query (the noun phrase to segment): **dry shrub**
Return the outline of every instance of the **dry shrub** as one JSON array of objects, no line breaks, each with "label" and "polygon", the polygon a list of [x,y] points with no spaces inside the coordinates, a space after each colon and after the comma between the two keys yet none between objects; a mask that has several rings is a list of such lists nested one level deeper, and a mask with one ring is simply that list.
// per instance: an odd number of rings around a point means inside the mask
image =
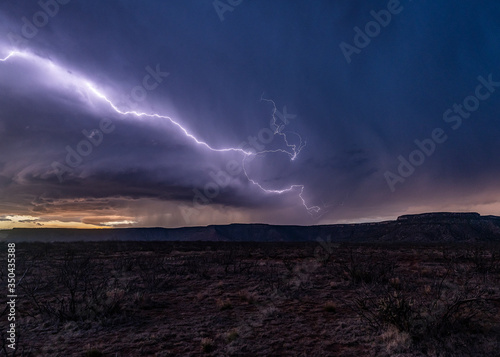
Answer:
[{"label": "dry shrub", "polygon": [[411,336],[406,332],[402,332],[394,326],[389,326],[385,332],[380,336],[385,345],[386,351],[391,356],[397,353],[403,353],[407,351],[411,346]]},{"label": "dry shrub", "polygon": [[203,352],[208,353],[213,352],[215,349],[215,344],[213,339],[209,338],[203,338],[201,341],[201,348]]},{"label": "dry shrub", "polygon": [[331,301],[327,301],[324,305],[323,307],[324,311],[329,312],[336,312],[337,308],[337,306],[335,302]]},{"label": "dry shrub", "polygon": [[238,296],[244,301],[248,302],[249,304],[253,304],[257,302],[257,294],[254,292],[250,292],[247,290],[241,290],[240,292],[239,290]]},{"label": "dry shrub", "polygon": [[217,307],[222,311],[225,310],[232,309],[233,307],[231,301],[228,299],[217,299],[216,302]]},{"label": "dry shrub", "polygon": [[419,346],[424,350],[434,349],[451,350],[459,343],[462,335],[482,335],[488,327],[495,323],[496,310],[495,305],[500,299],[490,295],[486,285],[482,284],[483,278],[477,275],[477,270],[466,270],[462,265],[452,264],[441,277],[435,279],[433,283],[425,285],[405,284],[394,284],[396,278],[389,279],[388,285],[364,286],[356,291],[357,296],[351,306],[368,325],[378,332],[387,329],[391,332],[395,328],[412,342],[414,346]]},{"label": "dry shrub", "polygon": [[229,333],[226,334],[226,338],[228,342],[231,342],[235,340],[240,336],[238,331],[237,329],[233,329],[227,332]]}]

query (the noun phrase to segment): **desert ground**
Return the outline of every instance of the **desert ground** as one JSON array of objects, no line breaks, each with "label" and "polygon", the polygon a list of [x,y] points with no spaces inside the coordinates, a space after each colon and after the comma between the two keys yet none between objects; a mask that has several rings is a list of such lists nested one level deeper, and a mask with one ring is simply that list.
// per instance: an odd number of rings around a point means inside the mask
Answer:
[{"label": "desert ground", "polygon": [[[2,313],[2,355],[17,356],[354,356],[500,356],[500,244],[333,244],[326,241],[303,243],[154,242],[34,243],[20,243],[16,245],[17,302],[16,306],[17,350],[13,351],[6,346],[7,308]],[[2,286],[7,282],[7,255],[3,254],[0,262]]]}]

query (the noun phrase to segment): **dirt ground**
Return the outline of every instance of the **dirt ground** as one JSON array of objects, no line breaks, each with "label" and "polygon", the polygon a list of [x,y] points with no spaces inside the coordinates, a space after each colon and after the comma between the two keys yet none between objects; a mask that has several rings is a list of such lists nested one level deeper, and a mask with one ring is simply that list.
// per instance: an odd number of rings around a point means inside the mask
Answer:
[{"label": "dirt ground", "polygon": [[[339,356],[500,356],[500,245],[331,244],[327,241],[318,243],[142,242],[60,243],[17,243],[16,250],[17,299],[16,310],[17,351],[7,348],[7,308],[2,312],[2,355],[17,356]],[[1,279],[4,290],[7,282],[7,252],[1,256]]]}]

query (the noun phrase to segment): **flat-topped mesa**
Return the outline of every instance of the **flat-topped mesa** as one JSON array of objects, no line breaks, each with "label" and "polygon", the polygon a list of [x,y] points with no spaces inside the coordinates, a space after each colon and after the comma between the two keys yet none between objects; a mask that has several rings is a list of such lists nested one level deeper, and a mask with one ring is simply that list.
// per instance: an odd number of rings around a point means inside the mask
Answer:
[{"label": "flat-topped mesa", "polygon": [[411,221],[420,220],[433,221],[440,220],[438,221],[457,220],[476,220],[481,218],[481,215],[478,213],[463,213],[441,212],[437,212],[433,213],[429,213],[409,215],[402,215],[397,218],[398,221]]}]

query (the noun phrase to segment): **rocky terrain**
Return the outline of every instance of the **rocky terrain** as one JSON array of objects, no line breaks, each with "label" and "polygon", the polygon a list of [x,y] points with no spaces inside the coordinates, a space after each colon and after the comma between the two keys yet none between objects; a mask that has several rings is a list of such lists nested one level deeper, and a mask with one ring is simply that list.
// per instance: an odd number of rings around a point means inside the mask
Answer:
[{"label": "rocky terrain", "polygon": [[[0,294],[0,304],[7,306],[0,314],[0,356],[80,356],[84,357],[165,356],[452,356],[500,356],[500,218],[472,213],[432,213],[402,216],[394,221],[376,223],[312,226],[275,226],[262,224],[214,226],[172,229],[154,228],[86,230],[52,229],[16,229],[2,233],[4,242],[16,242],[16,350],[9,349],[7,337],[9,309],[5,293]],[[0,281],[5,288],[9,276],[6,247],[5,254],[0,254]]]},{"label": "rocky terrain", "polygon": [[[17,289],[17,351],[6,348],[7,308],[0,315],[1,356],[97,357],[152,356],[410,356],[500,356],[500,244],[496,243],[384,243],[374,244],[334,243],[325,237],[318,242],[293,243],[287,242],[126,242],[16,243],[18,284]],[[0,260],[0,279],[5,287],[7,275],[5,253]],[[407,224],[408,217],[392,224]],[[5,306],[5,293],[0,303]]]}]

